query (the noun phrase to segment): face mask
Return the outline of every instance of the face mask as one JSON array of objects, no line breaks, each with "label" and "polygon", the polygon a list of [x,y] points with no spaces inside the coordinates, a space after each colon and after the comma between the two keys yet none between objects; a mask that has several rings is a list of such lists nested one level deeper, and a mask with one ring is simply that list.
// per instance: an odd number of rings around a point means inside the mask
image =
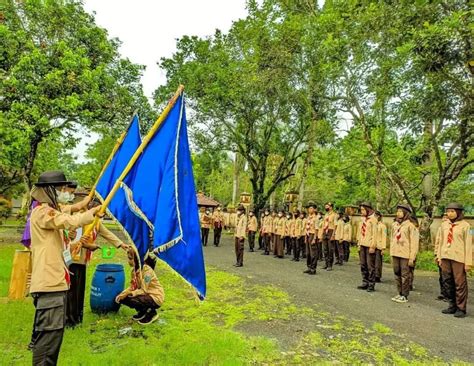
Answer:
[{"label": "face mask", "polygon": [[288,220],[289,219],[292,217],[289,215],[286,216]]},{"label": "face mask", "polygon": [[328,212],[329,210],[328,206],[327,208],[326,206],[325,211]]},{"label": "face mask", "polygon": [[70,194],[68,192],[64,191],[60,191],[56,190],[56,194],[58,203],[64,204],[69,202],[70,198]]},{"label": "face mask", "polygon": [[278,214],[278,217],[282,217],[283,215],[282,214]]},{"label": "face mask", "polygon": [[253,213],[249,213],[249,216],[253,216],[254,214]]}]

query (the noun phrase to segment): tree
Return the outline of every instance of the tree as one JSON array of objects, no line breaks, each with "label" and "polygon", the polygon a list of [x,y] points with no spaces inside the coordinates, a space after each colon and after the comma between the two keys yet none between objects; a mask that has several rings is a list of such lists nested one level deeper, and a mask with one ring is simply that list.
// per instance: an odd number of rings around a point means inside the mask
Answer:
[{"label": "tree", "polygon": [[[61,141],[69,146],[74,145],[73,133],[81,126],[90,129],[117,128],[117,121],[123,123],[129,120],[133,110],[140,106],[150,109],[143,94],[139,79],[143,68],[119,57],[118,49],[119,40],[108,40],[106,31],[95,24],[93,17],[84,11],[79,1],[46,1],[36,0],[20,1],[8,0],[5,4],[0,25],[1,49],[1,79],[0,90],[2,97],[0,101],[2,140],[0,167],[5,175],[16,185],[23,179],[29,189],[32,185],[36,158],[41,144],[47,144],[52,141]],[[3,190],[8,189],[1,181]]]}]

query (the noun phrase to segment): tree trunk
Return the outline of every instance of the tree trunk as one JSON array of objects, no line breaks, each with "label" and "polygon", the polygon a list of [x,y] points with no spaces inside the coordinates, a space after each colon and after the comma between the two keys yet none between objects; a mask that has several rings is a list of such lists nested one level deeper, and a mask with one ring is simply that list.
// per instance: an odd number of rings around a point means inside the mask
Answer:
[{"label": "tree trunk", "polygon": [[375,187],[376,199],[376,208],[377,210],[381,210],[383,204],[382,187],[381,169],[379,165],[376,165]]},{"label": "tree trunk", "polygon": [[420,245],[421,249],[425,250],[429,248],[431,243],[431,236],[430,227],[433,220],[433,193],[432,172],[433,156],[432,145],[433,123],[430,119],[424,122],[423,137],[424,148],[422,158],[422,166],[423,172],[422,187],[421,208],[424,213],[424,217],[421,218],[420,223]]},{"label": "tree trunk", "polygon": [[232,204],[235,206],[237,204],[239,191],[240,165],[240,154],[236,151],[234,162],[233,186],[232,197]]},{"label": "tree trunk", "polygon": [[30,151],[28,155],[27,162],[25,168],[24,182],[27,187],[27,199],[23,200],[20,215],[27,215],[31,202],[31,198],[29,194],[32,188],[33,184],[31,175],[34,167],[34,162],[36,158],[38,146],[42,139],[41,135],[35,135],[30,142]]}]

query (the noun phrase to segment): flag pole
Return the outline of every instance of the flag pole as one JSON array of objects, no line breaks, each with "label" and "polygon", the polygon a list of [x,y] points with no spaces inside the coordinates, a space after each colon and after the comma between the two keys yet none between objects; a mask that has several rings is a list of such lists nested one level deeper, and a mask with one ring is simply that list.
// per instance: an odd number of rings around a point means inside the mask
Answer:
[{"label": "flag pole", "polygon": [[[108,205],[109,205],[115,194],[118,190],[123,180],[129,172],[144,150],[149,143],[152,138],[157,132],[168,115],[170,111],[175,104],[177,100],[184,90],[184,86],[180,85],[174,95],[169,101],[162,113],[155,122],[148,133],[143,139],[140,145],[137,149],[124,169],[121,174],[117,179],[113,187],[110,192],[105,199],[98,214],[104,214]],[[88,226],[85,231],[84,236],[86,236],[91,233],[92,229],[98,221],[100,219],[96,216],[95,220],[93,225]]]},{"label": "flag pole", "polygon": [[134,118],[138,111],[139,110],[135,110],[130,121],[126,130],[120,135],[115,144],[111,152],[103,166],[95,182],[88,195],[88,196],[91,200],[94,196],[97,186],[105,171],[108,167],[113,158],[118,150],[122,144],[129,130]]}]

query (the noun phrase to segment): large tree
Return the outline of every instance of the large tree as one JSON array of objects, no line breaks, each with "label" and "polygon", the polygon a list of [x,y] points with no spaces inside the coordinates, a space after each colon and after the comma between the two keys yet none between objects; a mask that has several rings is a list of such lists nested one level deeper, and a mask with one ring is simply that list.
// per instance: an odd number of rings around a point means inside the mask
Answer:
[{"label": "large tree", "polygon": [[58,141],[70,146],[75,144],[74,133],[80,129],[111,129],[119,121],[124,125],[136,108],[150,109],[139,81],[143,67],[133,64],[129,60],[120,58],[118,51],[119,40],[107,38],[107,32],[95,24],[93,16],[86,13],[79,1],[52,1],[32,0],[22,1],[6,0],[2,4],[0,31],[0,68],[1,72],[0,127],[1,132],[0,165],[2,177],[7,177],[6,182],[0,181],[2,191],[24,181],[29,188],[32,184],[40,144]]}]

